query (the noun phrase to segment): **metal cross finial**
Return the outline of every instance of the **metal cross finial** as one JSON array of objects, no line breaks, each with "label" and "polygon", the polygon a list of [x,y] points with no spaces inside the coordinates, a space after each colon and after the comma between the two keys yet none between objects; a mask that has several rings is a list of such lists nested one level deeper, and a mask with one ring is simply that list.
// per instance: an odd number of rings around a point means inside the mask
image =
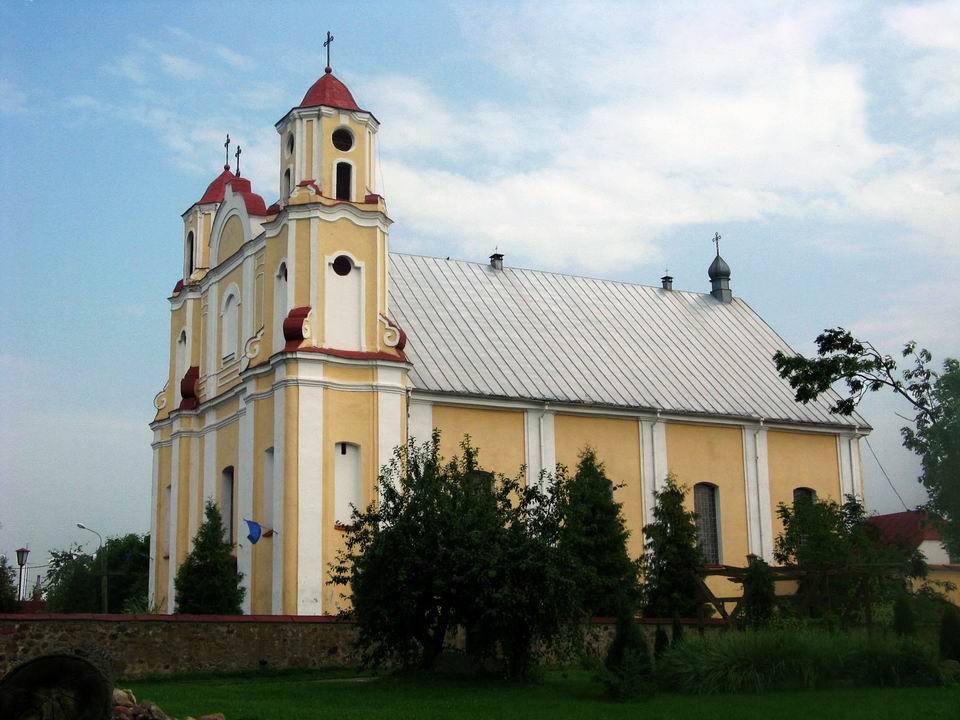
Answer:
[{"label": "metal cross finial", "polygon": [[331,72],[330,47],[334,39],[334,37],[328,29],[326,35],[326,39],[322,46],[326,48],[327,54],[326,72]]},{"label": "metal cross finial", "polygon": [[238,143],[237,149],[235,154],[236,160],[236,176],[240,178],[240,162],[241,148]]},{"label": "metal cross finial", "polygon": [[719,255],[719,242],[722,236],[718,233],[715,232],[715,234],[713,238],[712,237],[712,242],[714,242],[716,246],[716,252],[718,257]]},{"label": "metal cross finial", "polygon": [[228,133],[224,144],[225,150],[225,169],[229,168],[229,154],[230,138]]}]

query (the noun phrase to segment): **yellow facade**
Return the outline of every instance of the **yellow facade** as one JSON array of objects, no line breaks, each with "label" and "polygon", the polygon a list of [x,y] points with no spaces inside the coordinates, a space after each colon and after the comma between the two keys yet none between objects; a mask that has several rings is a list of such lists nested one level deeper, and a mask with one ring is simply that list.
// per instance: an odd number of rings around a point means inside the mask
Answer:
[{"label": "yellow facade", "polygon": [[524,417],[522,412],[449,406],[436,406],[433,414],[434,426],[441,431],[440,452],[446,458],[462,455],[460,445],[465,436],[469,436],[471,444],[479,450],[479,463],[488,471],[515,477],[526,462],[524,446]]},{"label": "yellow facade", "polygon": [[771,431],[768,435],[769,467],[771,511],[774,516],[775,534],[782,532],[782,523],[776,513],[779,504],[792,505],[794,489],[809,488],[814,490],[819,498],[842,501],[836,436],[831,435],[778,431]]}]

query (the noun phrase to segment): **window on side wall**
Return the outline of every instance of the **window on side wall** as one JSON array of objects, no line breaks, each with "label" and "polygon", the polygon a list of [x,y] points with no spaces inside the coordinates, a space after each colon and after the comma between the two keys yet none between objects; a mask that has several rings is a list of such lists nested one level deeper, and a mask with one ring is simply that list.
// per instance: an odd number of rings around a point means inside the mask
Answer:
[{"label": "window on side wall", "polygon": [[720,565],[719,511],[718,487],[708,483],[700,483],[694,486],[694,507],[697,517],[696,522],[698,531],[699,545],[706,565]]}]

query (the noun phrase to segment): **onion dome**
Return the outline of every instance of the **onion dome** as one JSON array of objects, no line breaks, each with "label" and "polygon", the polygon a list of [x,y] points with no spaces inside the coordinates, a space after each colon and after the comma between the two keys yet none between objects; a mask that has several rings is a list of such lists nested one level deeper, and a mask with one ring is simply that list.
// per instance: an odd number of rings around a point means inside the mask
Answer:
[{"label": "onion dome", "polygon": [[265,203],[262,197],[252,191],[250,181],[246,178],[236,176],[230,169],[230,165],[225,165],[222,173],[215,179],[210,184],[197,204],[219,203],[224,200],[226,188],[229,184],[233,193],[240,195],[243,199],[247,211],[250,215],[263,216],[267,214]]},{"label": "onion dome", "polygon": [[731,271],[728,265],[718,253],[708,270],[709,280],[725,279],[730,279],[731,275]]},{"label": "onion dome", "polygon": [[309,89],[298,107],[305,108],[323,106],[352,111],[361,111],[348,88],[332,74],[331,68],[327,67],[324,74]]}]

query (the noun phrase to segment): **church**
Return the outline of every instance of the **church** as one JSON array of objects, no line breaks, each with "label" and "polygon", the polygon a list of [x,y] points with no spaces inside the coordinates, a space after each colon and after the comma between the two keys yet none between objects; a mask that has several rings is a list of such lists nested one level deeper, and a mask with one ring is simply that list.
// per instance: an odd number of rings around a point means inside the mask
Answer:
[{"label": "church", "polygon": [[[778,525],[775,508],[801,495],[836,498],[863,493],[859,439],[871,430],[863,418],[832,415],[829,395],[805,405],[797,403],[770,358],[788,345],[742,300],[731,293],[731,269],[716,251],[701,293],[674,289],[669,276],[652,286],[513,267],[501,253],[480,262],[390,252],[390,218],[376,182],[378,120],[328,68],[277,124],[278,200],[268,206],[229,162],[183,216],[183,264],[170,298],[169,378],[154,399],[150,574],[150,601],[168,614],[175,610],[174,577],[202,520],[206,498],[219,504],[246,588],[244,613],[306,615],[337,613],[340,590],[328,581],[328,567],[341,547],[352,508],[375,500],[378,470],[409,437],[424,441],[439,428],[443,456],[454,456],[465,433],[470,435],[485,469],[514,476],[523,465],[531,482],[560,464],[575,468],[579,452],[591,445],[605,464],[628,524],[632,556],[642,553],[642,526],[652,519],[653,496],[671,471],[688,489],[708,564],[743,565],[749,552],[771,561]],[[246,519],[269,530],[255,544],[246,538]]]}]

